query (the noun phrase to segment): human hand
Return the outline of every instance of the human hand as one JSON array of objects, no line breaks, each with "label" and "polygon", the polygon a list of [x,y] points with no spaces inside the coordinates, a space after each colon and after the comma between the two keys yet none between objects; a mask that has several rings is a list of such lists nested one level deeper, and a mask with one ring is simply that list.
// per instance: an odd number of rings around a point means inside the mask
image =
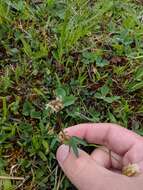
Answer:
[{"label": "human hand", "polygon": [[[93,124],[87,123],[89,124],[81,124],[65,129],[66,133],[70,136],[76,136],[80,138],[84,139],[89,143],[91,143],[103,145],[103,147],[94,150],[90,155],[83,151],[84,150],[79,150],[79,157],[76,157],[72,151],[70,151],[68,145],[62,145],[58,148],[57,153],[57,159],[61,167],[65,174],[76,187],[80,190],[133,190],[137,189],[139,190],[143,189],[143,142],[143,137],[140,136],[130,131],[115,124],[105,123]],[[130,164],[136,164],[139,168],[140,172],[139,176],[129,177],[122,175],[122,168]],[[106,153],[111,151],[111,155]]]}]

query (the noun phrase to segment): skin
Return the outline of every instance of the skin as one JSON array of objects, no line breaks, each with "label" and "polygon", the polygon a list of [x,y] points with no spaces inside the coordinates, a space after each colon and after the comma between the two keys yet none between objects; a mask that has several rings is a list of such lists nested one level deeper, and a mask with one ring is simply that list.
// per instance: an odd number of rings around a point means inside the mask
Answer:
[{"label": "skin", "polygon": [[[143,188],[143,138],[135,133],[130,131],[115,124],[106,123],[102,123],[94,124],[86,123],[88,124],[81,124],[67,128],[65,131],[70,136],[76,136],[86,140],[87,142],[102,145],[102,147],[95,150],[90,155],[83,151],[84,150],[79,150],[79,157],[76,157],[72,151],[69,151],[69,147],[66,145],[62,145],[58,148],[57,153],[57,159],[61,167],[65,174],[78,190],[121,190],[119,189],[125,190],[142,190]],[[121,171],[123,167],[129,164],[133,164],[136,163],[139,167],[140,171],[139,175],[133,177],[129,177],[122,175]],[[111,157],[108,152],[111,150]]]}]

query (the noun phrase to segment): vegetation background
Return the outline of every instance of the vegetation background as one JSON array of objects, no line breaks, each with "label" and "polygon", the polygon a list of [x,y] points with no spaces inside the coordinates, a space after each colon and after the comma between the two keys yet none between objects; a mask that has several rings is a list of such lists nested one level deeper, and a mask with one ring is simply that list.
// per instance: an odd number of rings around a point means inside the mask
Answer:
[{"label": "vegetation background", "polygon": [[[57,134],[62,128],[79,123],[88,122],[112,122],[117,123],[142,135],[143,133],[143,26],[143,7],[141,3],[133,0],[0,0],[0,180],[0,189],[7,190],[13,189],[34,190],[45,190],[74,189],[70,183],[63,174],[57,164],[55,156],[56,150],[59,145]],[[10,180],[12,176],[23,177],[23,180],[14,179]],[[2,176],[7,178],[2,181]],[[50,110],[49,106],[53,106]],[[52,108],[56,108],[55,112]]]}]

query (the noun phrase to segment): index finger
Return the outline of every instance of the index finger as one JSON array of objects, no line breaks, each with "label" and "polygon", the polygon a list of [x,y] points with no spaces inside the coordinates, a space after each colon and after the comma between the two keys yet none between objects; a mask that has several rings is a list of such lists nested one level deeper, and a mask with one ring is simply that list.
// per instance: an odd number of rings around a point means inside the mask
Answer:
[{"label": "index finger", "polygon": [[76,136],[80,138],[84,139],[89,143],[93,143],[103,145],[107,147],[109,149],[121,155],[125,154],[132,146],[141,140],[141,137],[133,132],[126,129],[116,124],[106,123],[97,123],[95,124],[89,123],[85,124],[81,124],[70,127],[65,129],[65,130],[69,136]]}]

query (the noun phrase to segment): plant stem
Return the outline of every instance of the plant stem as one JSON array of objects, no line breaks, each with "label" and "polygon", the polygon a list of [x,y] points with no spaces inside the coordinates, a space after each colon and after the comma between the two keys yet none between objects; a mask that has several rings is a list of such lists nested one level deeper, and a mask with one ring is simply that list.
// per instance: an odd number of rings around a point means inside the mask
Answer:
[{"label": "plant stem", "polygon": [[24,177],[20,177],[6,176],[0,176],[0,180],[24,180]]}]

